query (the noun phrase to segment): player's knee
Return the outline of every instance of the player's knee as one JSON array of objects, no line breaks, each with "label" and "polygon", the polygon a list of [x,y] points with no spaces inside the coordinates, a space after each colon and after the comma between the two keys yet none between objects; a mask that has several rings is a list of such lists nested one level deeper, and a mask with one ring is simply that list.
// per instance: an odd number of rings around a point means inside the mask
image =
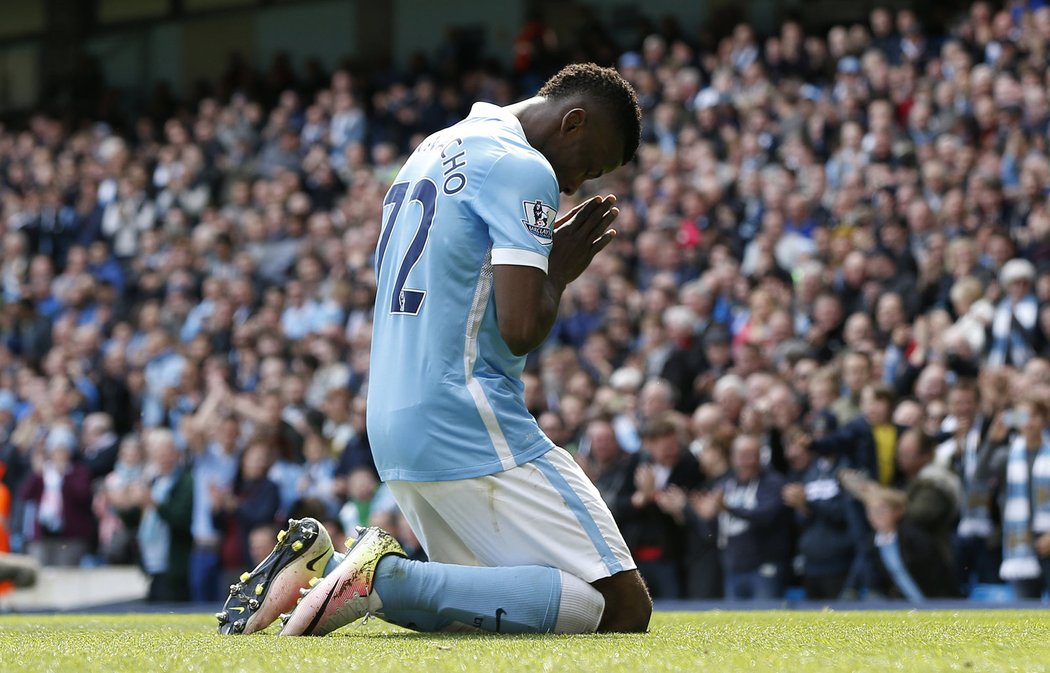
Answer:
[{"label": "player's knee", "polygon": [[598,632],[646,632],[652,613],[652,601],[643,581],[637,571],[628,571],[595,583],[595,587],[604,595],[606,603],[602,619],[598,628]]}]

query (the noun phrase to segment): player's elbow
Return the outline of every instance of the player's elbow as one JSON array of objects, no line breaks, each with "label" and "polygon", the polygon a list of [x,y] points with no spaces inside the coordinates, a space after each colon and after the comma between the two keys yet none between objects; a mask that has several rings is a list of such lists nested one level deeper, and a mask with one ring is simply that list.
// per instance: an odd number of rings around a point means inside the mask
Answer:
[{"label": "player's elbow", "polygon": [[509,349],[513,355],[520,357],[525,356],[533,350],[532,348],[527,345],[522,345],[520,344],[516,346],[510,346],[509,344]]},{"label": "player's elbow", "polygon": [[527,324],[508,324],[500,323],[500,332],[503,339],[512,354],[519,357],[526,355],[536,348],[542,340]]},{"label": "player's elbow", "polygon": [[504,340],[512,354],[519,357],[524,356],[531,352],[534,348],[533,341],[527,338],[519,337],[509,337],[504,334]]}]

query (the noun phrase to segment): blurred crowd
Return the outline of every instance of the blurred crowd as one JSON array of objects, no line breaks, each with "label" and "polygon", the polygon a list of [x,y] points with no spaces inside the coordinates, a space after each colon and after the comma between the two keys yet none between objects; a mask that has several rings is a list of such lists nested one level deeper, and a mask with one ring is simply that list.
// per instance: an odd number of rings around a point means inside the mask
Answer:
[{"label": "blurred crowd", "polygon": [[1050,590],[1050,74],[1050,6],[1030,0],[972,4],[944,30],[927,31],[911,10],[874,9],[866,22],[809,35],[791,19],[763,39],[746,23],[711,44],[668,22],[617,51],[599,23],[567,38],[537,15],[516,36],[511,70],[481,67],[451,45],[434,67],[418,59],[408,73],[248,77],[243,65],[231,68],[215,95],[123,125],[61,123],[43,114],[0,134],[0,216],[3,221],[0,329],[0,542],[50,564],[138,563],[152,578],[151,599],[218,600],[231,579],[266,555],[284,518],[315,516],[339,539],[358,524],[377,524],[395,532],[414,556],[424,556],[374,469],[364,425],[375,280],[371,268],[386,190],[404,158],[428,134],[464,117],[475,99],[505,104],[528,95],[567,59],[607,61],[634,84],[644,110],[643,141],[636,160],[561,202],[563,211],[595,192],[619,195],[618,238],[566,292],[554,332],[525,369],[526,402],[551,440],[573,452],[613,511],[655,598],[778,598],[790,587],[820,601],[844,597],[955,598],[998,583],[1022,599]]}]

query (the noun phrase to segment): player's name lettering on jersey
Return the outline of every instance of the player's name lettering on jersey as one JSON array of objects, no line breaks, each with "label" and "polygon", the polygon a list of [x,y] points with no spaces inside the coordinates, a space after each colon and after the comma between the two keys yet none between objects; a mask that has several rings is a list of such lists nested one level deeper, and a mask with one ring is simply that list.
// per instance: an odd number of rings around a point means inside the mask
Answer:
[{"label": "player's name lettering on jersey", "polygon": [[467,185],[467,178],[463,170],[467,165],[467,155],[466,150],[462,149],[463,141],[460,137],[448,137],[452,134],[439,133],[432,136],[419,146],[416,151],[420,153],[430,152],[440,148],[443,181],[442,190],[446,195],[451,196],[461,191]]}]

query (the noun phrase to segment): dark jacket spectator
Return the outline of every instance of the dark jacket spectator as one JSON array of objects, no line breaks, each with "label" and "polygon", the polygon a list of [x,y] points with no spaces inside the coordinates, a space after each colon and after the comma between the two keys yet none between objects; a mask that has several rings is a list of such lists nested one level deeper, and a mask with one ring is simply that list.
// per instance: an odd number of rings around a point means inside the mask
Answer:
[{"label": "dark jacket spectator", "polygon": [[850,464],[871,478],[887,486],[895,480],[896,469],[894,459],[896,442],[901,429],[890,422],[894,395],[889,388],[879,385],[869,385],[863,391],[861,397],[862,415],[838,430],[811,442],[811,448],[816,454],[845,457]]},{"label": "dark jacket spectator", "polygon": [[[701,516],[704,500],[712,491],[721,490],[730,473],[728,454],[732,436],[722,432],[717,432],[703,440],[695,440],[690,447],[691,451],[699,450],[699,458],[703,479],[696,489],[686,495],[688,501],[682,508],[687,529],[687,535],[685,543],[686,597],[693,599],[713,599],[722,598],[724,593],[724,583],[717,528],[708,524]],[[715,412],[712,404],[704,415],[710,416]],[[694,416],[694,430],[697,421]]]},{"label": "dark jacket spectator", "polygon": [[[674,517],[681,512],[682,500],[678,491],[687,492],[699,484],[701,477],[697,461],[682,445],[678,437],[678,428],[667,414],[651,418],[642,428],[643,447],[632,462],[633,483],[634,491],[630,498],[630,507],[622,513],[621,522],[624,537],[654,597],[679,598],[682,591],[684,522]],[[668,498],[668,490],[675,494]]]},{"label": "dark jacket spectator", "polygon": [[942,558],[935,542],[928,534],[905,517],[906,496],[898,491],[874,485],[864,498],[869,521],[875,533],[871,565],[870,590],[877,594],[893,597],[902,597],[912,602],[921,602],[929,598],[950,598],[958,596],[958,589],[952,569]]},{"label": "dark jacket spectator", "polygon": [[102,360],[97,386],[99,401],[99,410],[109,416],[113,422],[113,431],[122,437],[133,430],[139,418],[139,405],[128,384],[129,374],[126,365],[124,352],[117,347],[106,352]]},{"label": "dark jacket spectator", "polygon": [[797,480],[786,485],[783,490],[783,501],[794,510],[798,533],[797,554],[807,598],[812,600],[835,599],[842,593],[858,547],[857,539],[862,533],[855,524],[855,517],[849,517],[848,497],[838,484],[837,473],[845,459],[813,455],[801,441],[788,441],[787,456]]},{"label": "dark jacket spectator", "polygon": [[119,447],[119,437],[113,430],[113,421],[106,413],[94,413],[87,416],[84,420],[81,432],[81,458],[87,467],[93,480],[104,477],[112,472],[116,464]]},{"label": "dark jacket spectator", "polygon": [[936,550],[939,563],[950,567],[954,566],[951,541],[958,519],[962,491],[959,479],[948,469],[934,462],[935,447],[934,440],[919,429],[911,429],[902,434],[898,447],[897,462],[907,497],[905,520],[927,535]]},{"label": "dark jacket spectator", "polygon": [[71,429],[66,426],[55,426],[48,434],[44,447],[35,454],[32,461],[33,471],[23,485],[21,497],[36,506],[32,540],[28,549],[43,565],[78,565],[81,556],[91,550],[95,540],[96,526],[91,509],[92,494],[90,473],[87,467],[73,461],[75,438]]},{"label": "dark jacket spectator", "polygon": [[726,598],[736,600],[779,598],[784,588],[790,559],[790,511],[782,501],[784,478],[776,472],[763,468],[760,461],[761,441],[754,435],[739,435],[733,443],[732,458],[733,472],[725,481],[722,489],[713,491],[698,502],[698,514],[711,526],[717,526],[722,554]]},{"label": "dark jacket spectator", "polygon": [[975,583],[994,583],[999,581],[999,566],[1001,562],[1001,537],[997,497],[1002,487],[1008,450],[1008,428],[1000,411],[993,419],[982,416],[980,406],[980,390],[976,381],[962,378],[954,384],[948,394],[948,415],[941,427],[947,431],[937,449],[937,462],[951,469],[961,482],[963,491],[954,545],[954,557],[961,585],[967,587]]},{"label": "dark jacket spectator", "polygon": [[15,313],[14,320],[4,325],[0,332],[5,346],[14,353],[24,358],[29,363],[36,367],[52,347],[52,322],[39,312],[30,298],[22,298],[10,309]]}]

